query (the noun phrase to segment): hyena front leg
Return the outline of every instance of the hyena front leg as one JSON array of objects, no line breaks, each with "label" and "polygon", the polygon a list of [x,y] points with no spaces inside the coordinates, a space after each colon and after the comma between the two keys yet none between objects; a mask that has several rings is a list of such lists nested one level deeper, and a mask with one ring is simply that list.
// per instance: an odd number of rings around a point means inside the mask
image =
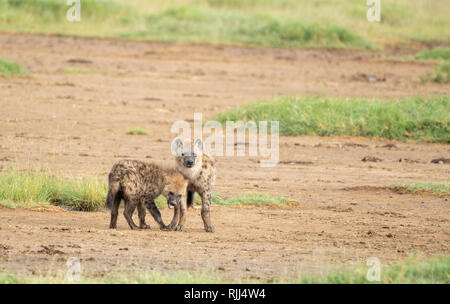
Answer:
[{"label": "hyena front leg", "polygon": [[161,230],[166,228],[166,226],[163,221],[159,210],[158,209],[153,199],[151,199],[146,201],[146,206],[149,211],[157,223],[159,224]]},{"label": "hyena front leg", "polygon": [[140,201],[137,206],[138,212],[139,222],[139,228],[144,229],[150,229],[150,226],[145,223],[146,210],[144,201]]},{"label": "hyena front leg", "polygon": [[132,218],[132,216],[136,208],[137,202],[128,198],[125,198],[124,211],[123,213],[129,225],[132,230],[140,230],[140,229],[134,222]]},{"label": "hyena front leg", "polygon": [[167,230],[174,230],[177,225],[178,225],[180,218],[180,209],[181,209],[180,205],[181,203],[174,208],[174,213],[173,218],[171,222],[167,227]]},{"label": "hyena front leg", "polygon": [[183,230],[186,220],[186,216],[187,204],[185,199],[183,197],[180,202],[177,206],[179,208],[179,212],[180,214],[178,224],[175,228],[174,230],[176,231],[180,231]]},{"label": "hyena front leg", "polygon": [[208,232],[214,232],[215,229],[211,223],[210,214],[211,197],[211,193],[210,191],[206,191],[200,194],[202,200],[202,204],[201,215],[204,223],[205,231]]}]

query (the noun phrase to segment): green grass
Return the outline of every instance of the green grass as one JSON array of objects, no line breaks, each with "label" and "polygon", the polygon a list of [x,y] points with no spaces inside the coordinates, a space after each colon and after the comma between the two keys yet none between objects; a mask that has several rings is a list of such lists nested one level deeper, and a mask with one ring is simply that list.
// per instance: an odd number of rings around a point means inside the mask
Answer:
[{"label": "green grass", "polygon": [[[381,281],[377,283],[392,284],[450,284],[450,256],[446,255],[441,257],[422,259],[415,257],[411,257],[404,262],[381,268]],[[360,266],[352,271],[334,272],[328,274],[324,276],[309,277],[301,276],[294,283],[350,284],[363,284],[368,283],[366,278],[367,270],[366,266]]]},{"label": "green grass", "polygon": [[[290,205],[288,204],[293,203],[293,200],[287,197],[277,196],[259,192],[251,192],[240,195],[224,198],[217,193],[213,193],[212,198],[212,203],[216,205],[227,206],[283,206]],[[196,195],[195,200],[195,204],[201,204],[201,201],[198,195]]]},{"label": "green grass", "polygon": [[413,183],[399,184],[391,185],[390,188],[400,193],[405,194],[409,193],[416,194],[424,194],[437,196],[441,197],[450,196],[450,183],[437,183],[425,182],[423,183]]},{"label": "green grass", "polygon": [[[87,178],[75,180],[60,178],[54,175],[50,171],[45,170],[26,172],[21,172],[13,170],[9,170],[0,173],[0,206],[11,208],[27,208],[57,206],[64,206],[73,210],[84,211],[96,211],[104,208],[108,186],[106,180],[101,180],[93,178]],[[167,203],[164,197],[160,195],[155,202],[158,208],[167,208]]]},{"label": "green grass", "polygon": [[416,60],[426,61],[429,60],[436,61],[440,63],[438,66],[436,66],[432,72],[422,78],[422,81],[429,81],[439,83],[450,83],[450,47],[439,47],[429,50],[425,50],[417,54],[414,58]]},{"label": "green grass", "polygon": [[[251,192],[236,196],[225,198],[221,195],[217,193],[213,192],[212,197],[212,205],[229,206],[252,206],[256,207],[271,206],[288,206],[291,204],[295,203],[294,200],[288,197],[272,195],[260,192]],[[157,206],[162,209],[167,207],[167,203],[164,197],[160,196],[156,201]],[[201,199],[199,195],[195,194],[194,201],[194,205],[201,205]]]},{"label": "green grass", "polygon": [[[363,264],[359,266],[338,270],[331,271],[322,275],[302,274],[301,273],[294,277],[281,277],[271,281],[250,279],[245,277],[229,279],[216,272],[210,271],[191,273],[185,271],[171,272],[173,273],[156,271],[135,273],[110,274],[104,277],[87,277],[81,276],[80,283],[84,284],[93,283],[134,284],[138,283],[157,284],[204,284],[208,283],[212,284],[235,283],[269,283],[334,284],[362,284],[375,283],[398,284],[450,284],[450,256],[444,254],[444,256],[429,258],[418,258],[413,256],[403,262],[381,268],[380,282],[370,282],[365,278],[369,267]],[[65,277],[64,272],[57,275],[39,276],[20,276],[9,273],[0,272],[0,284],[22,284],[39,283],[43,284],[54,283],[70,283]]]},{"label": "green grass", "polygon": [[428,81],[445,84],[450,83],[450,60],[448,60],[436,67],[435,67],[433,71],[427,75],[423,77],[422,76],[422,81]]},{"label": "green grass", "polygon": [[312,47],[344,47],[374,49],[374,45],[351,30],[328,23],[306,23],[298,19],[288,17],[278,18],[267,13],[247,14],[236,11],[225,11],[208,8],[186,7],[180,7],[171,9],[146,17],[147,27],[144,31],[126,36],[128,38],[153,39],[167,41],[198,42],[206,42],[220,44],[258,45],[266,46],[289,47],[307,46]]},{"label": "green grass", "polygon": [[69,8],[65,1],[53,0],[2,0],[0,3],[0,28],[2,31],[23,32],[31,32],[89,36],[116,37],[133,26],[133,21],[139,19],[139,15],[136,9],[125,4],[117,3],[109,1],[85,0],[81,1],[81,22],[70,22],[66,20],[66,13]]},{"label": "green grass", "polygon": [[75,210],[88,211],[98,210],[104,205],[105,201],[107,187],[106,184],[94,179],[67,180],[59,178],[44,170],[32,172],[22,172],[10,170],[0,174],[0,205],[5,207],[14,208],[22,208],[48,206],[53,205],[70,207]]},{"label": "green grass", "polygon": [[425,1],[419,0],[383,0],[381,13],[382,23],[373,23],[366,21],[367,4],[360,0],[313,0],[309,1],[287,0],[182,0],[160,1],[132,0],[99,1],[89,0],[81,1],[81,22],[67,22],[66,17],[67,6],[64,1],[54,0],[1,0],[0,5],[0,31],[49,33],[70,35],[110,37],[136,39],[190,42],[201,42],[244,45],[338,47],[372,49],[379,45],[403,44],[418,41],[450,41],[450,34],[446,29],[450,27],[449,15],[450,10],[446,0]]},{"label": "green grass", "polygon": [[0,58],[0,76],[9,77],[16,75],[26,75],[27,71],[17,63],[13,62],[10,61],[6,59]]},{"label": "green grass", "polygon": [[131,130],[126,133],[126,134],[131,135],[147,135],[150,133],[145,129],[141,128],[137,128],[132,130]]},{"label": "green grass", "polygon": [[414,55],[385,56],[385,60],[403,61],[408,62],[412,62],[412,61],[425,63],[426,62],[433,62],[442,63],[446,61],[450,60],[450,47],[438,47],[431,49],[426,49],[419,52]]},{"label": "green grass", "polygon": [[[0,206],[11,208],[23,208],[48,207],[53,205],[70,207],[70,209],[82,211],[93,211],[100,210],[104,207],[107,191],[107,181],[91,178],[72,180],[57,177],[47,170],[34,171],[28,172],[21,172],[14,170],[8,170],[0,173]],[[225,199],[218,194],[214,193],[212,197],[212,203],[217,205],[228,206],[279,206],[286,205],[292,202],[290,198],[274,196],[262,193],[254,192]],[[155,202],[158,208],[162,209],[167,208],[167,203],[164,196],[159,196]],[[196,194],[195,201],[196,204],[201,204],[200,198]]]},{"label": "green grass", "polygon": [[426,50],[422,51],[417,54],[413,57],[417,60],[450,60],[450,47],[438,47],[430,50]]},{"label": "green grass", "polygon": [[343,135],[385,138],[406,141],[441,142],[446,143],[450,142],[449,136],[450,132],[450,96],[440,96],[425,99],[418,97],[395,100],[342,99],[319,97],[287,97],[270,101],[263,101],[239,107],[233,110],[217,115],[215,119],[222,123],[241,120],[246,121],[279,121],[280,127],[280,134],[288,136],[303,135],[331,136],[336,135]]}]

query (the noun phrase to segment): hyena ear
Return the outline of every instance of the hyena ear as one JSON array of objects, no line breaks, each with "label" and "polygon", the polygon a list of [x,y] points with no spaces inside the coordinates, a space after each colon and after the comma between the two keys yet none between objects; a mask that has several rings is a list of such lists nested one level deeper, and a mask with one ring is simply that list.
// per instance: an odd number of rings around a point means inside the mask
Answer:
[{"label": "hyena ear", "polygon": [[203,143],[202,139],[198,138],[199,139],[196,139],[194,144],[195,148],[199,150],[200,151],[204,150],[203,149]]},{"label": "hyena ear", "polygon": [[182,140],[178,137],[177,136],[172,142],[171,146],[172,154],[177,155],[179,151],[183,146],[183,144]]}]

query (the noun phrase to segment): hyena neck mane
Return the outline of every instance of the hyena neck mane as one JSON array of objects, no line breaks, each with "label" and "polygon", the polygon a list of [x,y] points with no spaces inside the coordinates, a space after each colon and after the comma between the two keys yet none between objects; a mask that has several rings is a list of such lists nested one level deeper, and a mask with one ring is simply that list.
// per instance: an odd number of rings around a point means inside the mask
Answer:
[{"label": "hyena neck mane", "polygon": [[202,161],[198,161],[192,168],[188,168],[179,163],[178,162],[176,168],[178,172],[179,172],[188,180],[195,180],[199,175],[202,169]]}]

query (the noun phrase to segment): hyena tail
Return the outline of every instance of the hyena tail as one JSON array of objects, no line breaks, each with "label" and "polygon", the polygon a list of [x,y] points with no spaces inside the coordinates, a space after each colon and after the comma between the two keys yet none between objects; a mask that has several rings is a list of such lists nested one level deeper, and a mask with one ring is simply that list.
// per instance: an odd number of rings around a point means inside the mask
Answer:
[{"label": "hyena tail", "polygon": [[106,202],[106,207],[111,210],[113,206],[117,196],[120,188],[120,184],[117,182],[110,182]]},{"label": "hyena tail", "polygon": [[191,191],[187,191],[187,198],[186,200],[187,204],[187,208],[192,208],[194,204],[194,195],[195,193]]}]

